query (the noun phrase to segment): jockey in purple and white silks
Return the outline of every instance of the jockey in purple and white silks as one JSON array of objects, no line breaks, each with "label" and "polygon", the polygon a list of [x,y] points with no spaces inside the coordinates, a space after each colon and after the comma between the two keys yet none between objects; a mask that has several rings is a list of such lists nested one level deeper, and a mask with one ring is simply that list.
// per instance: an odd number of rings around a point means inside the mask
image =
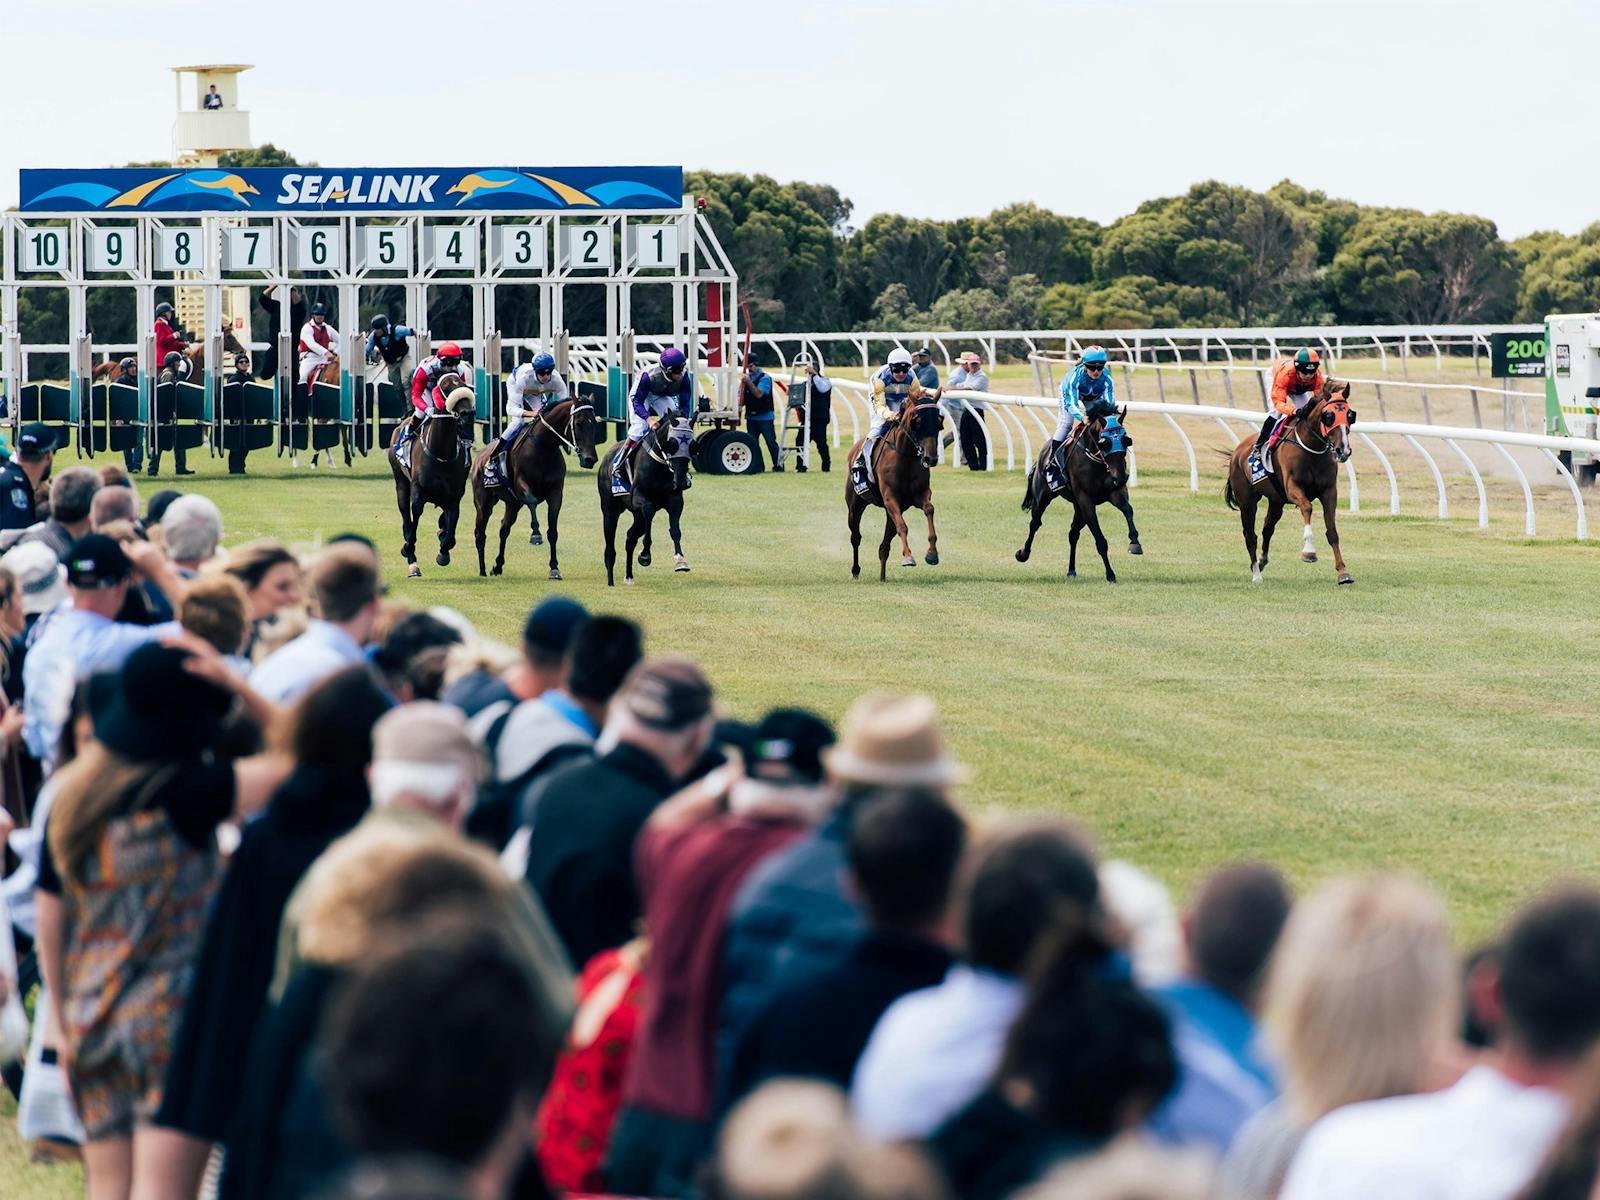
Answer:
[{"label": "jockey in purple and white silks", "polygon": [[693,415],[693,392],[685,354],[676,348],[669,348],[661,353],[658,365],[641,374],[630,401],[628,436],[624,445],[614,458],[612,466],[612,488],[614,494],[623,495],[628,490],[622,479],[623,466],[636,447],[661,420],[672,414],[685,421]]}]

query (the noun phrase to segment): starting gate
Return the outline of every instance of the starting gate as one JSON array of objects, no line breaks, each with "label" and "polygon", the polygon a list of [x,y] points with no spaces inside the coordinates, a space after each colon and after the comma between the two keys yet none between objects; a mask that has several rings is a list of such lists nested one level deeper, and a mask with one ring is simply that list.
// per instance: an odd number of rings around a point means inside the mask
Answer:
[{"label": "starting gate", "polygon": [[[23,420],[43,420],[73,432],[80,452],[123,448],[136,438],[197,444],[209,422],[215,450],[241,443],[259,449],[276,422],[280,447],[326,449],[353,427],[357,448],[366,450],[374,408],[391,420],[409,406],[365,360],[361,288],[400,286],[406,302],[390,319],[417,330],[413,362],[443,339],[460,342],[472,367],[480,422],[493,434],[503,422],[502,376],[520,359],[547,348],[580,389],[605,400],[606,419],[622,420],[631,376],[673,343],[689,355],[700,411],[725,416],[737,409],[737,276],[698,204],[683,196],[681,167],[658,167],[334,169],[330,168],[23,170],[19,209],[0,215],[0,390],[13,433]],[[291,287],[330,287],[338,300],[330,317],[342,338],[338,387],[298,385],[298,331],[286,321],[273,347],[247,343],[250,350],[275,352],[276,367],[268,384],[229,384],[224,359],[224,289],[246,287],[291,313]],[[153,329],[158,288],[204,290],[204,374],[189,384],[158,388]],[[66,289],[67,342],[25,345],[19,325],[20,298],[31,288]],[[139,337],[132,346],[96,340],[88,318],[88,294],[103,287],[132,289]],[[582,337],[582,353],[570,353],[565,321],[568,289],[576,285],[604,287],[604,332]],[[429,322],[429,288],[466,287],[471,293],[471,329],[433,331]],[[496,299],[517,288],[537,290],[537,330],[529,337],[502,337]],[[639,330],[634,321],[636,289],[670,288],[670,329]],[[91,386],[96,357],[130,354],[138,361],[138,386]],[[29,357],[47,353],[67,356],[66,384],[30,378]]]}]

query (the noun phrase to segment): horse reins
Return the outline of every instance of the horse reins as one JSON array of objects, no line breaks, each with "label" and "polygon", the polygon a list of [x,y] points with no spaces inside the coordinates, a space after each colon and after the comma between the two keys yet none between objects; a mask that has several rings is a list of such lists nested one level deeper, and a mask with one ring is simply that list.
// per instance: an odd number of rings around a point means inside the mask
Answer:
[{"label": "horse reins", "polygon": [[[892,441],[890,435],[897,434],[902,437],[911,453],[918,454],[916,442],[910,431],[910,422],[903,419],[896,421],[893,426],[881,440],[879,445],[886,446]],[[914,405],[909,411],[912,416],[918,412],[930,409],[937,409],[937,402],[930,401]]]},{"label": "horse reins", "polygon": [[[577,448],[574,438],[569,435],[563,435],[557,427],[548,421],[546,411],[541,410],[537,418],[538,425],[550,431],[566,451],[576,452]],[[592,404],[574,405],[568,413],[569,421],[569,431],[575,427],[575,418],[577,413],[581,411],[595,412]]]}]

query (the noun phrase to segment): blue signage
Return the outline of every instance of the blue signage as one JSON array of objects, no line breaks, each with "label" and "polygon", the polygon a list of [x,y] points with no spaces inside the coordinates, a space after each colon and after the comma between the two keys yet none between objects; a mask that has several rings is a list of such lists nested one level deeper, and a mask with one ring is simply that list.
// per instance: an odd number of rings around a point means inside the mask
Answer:
[{"label": "blue signage", "polygon": [[645,166],[637,167],[493,168],[324,168],[316,167],[220,169],[126,168],[93,170],[23,169],[20,173],[20,209],[24,212],[186,213],[375,212],[400,210],[525,212],[560,210],[676,210],[682,207],[683,174],[681,167]]}]

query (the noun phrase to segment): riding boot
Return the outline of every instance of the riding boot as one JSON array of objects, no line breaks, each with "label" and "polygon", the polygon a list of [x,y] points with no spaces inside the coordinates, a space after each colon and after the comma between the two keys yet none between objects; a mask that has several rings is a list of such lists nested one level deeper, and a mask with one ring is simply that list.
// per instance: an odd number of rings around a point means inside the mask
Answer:
[{"label": "riding boot", "polygon": [[862,449],[851,469],[852,486],[858,495],[866,493],[870,486],[870,462],[875,440],[871,437],[863,444]]},{"label": "riding boot", "polygon": [[1065,481],[1061,459],[1061,450],[1066,443],[1066,439],[1053,439],[1050,444],[1050,449],[1046,462],[1046,484],[1053,491],[1061,491],[1065,489]]},{"label": "riding boot", "polygon": [[611,488],[613,496],[623,496],[627,494],[629,489],[623,481],[623,470],[628,459],[638,442],[629,437],[612,462]]}]

